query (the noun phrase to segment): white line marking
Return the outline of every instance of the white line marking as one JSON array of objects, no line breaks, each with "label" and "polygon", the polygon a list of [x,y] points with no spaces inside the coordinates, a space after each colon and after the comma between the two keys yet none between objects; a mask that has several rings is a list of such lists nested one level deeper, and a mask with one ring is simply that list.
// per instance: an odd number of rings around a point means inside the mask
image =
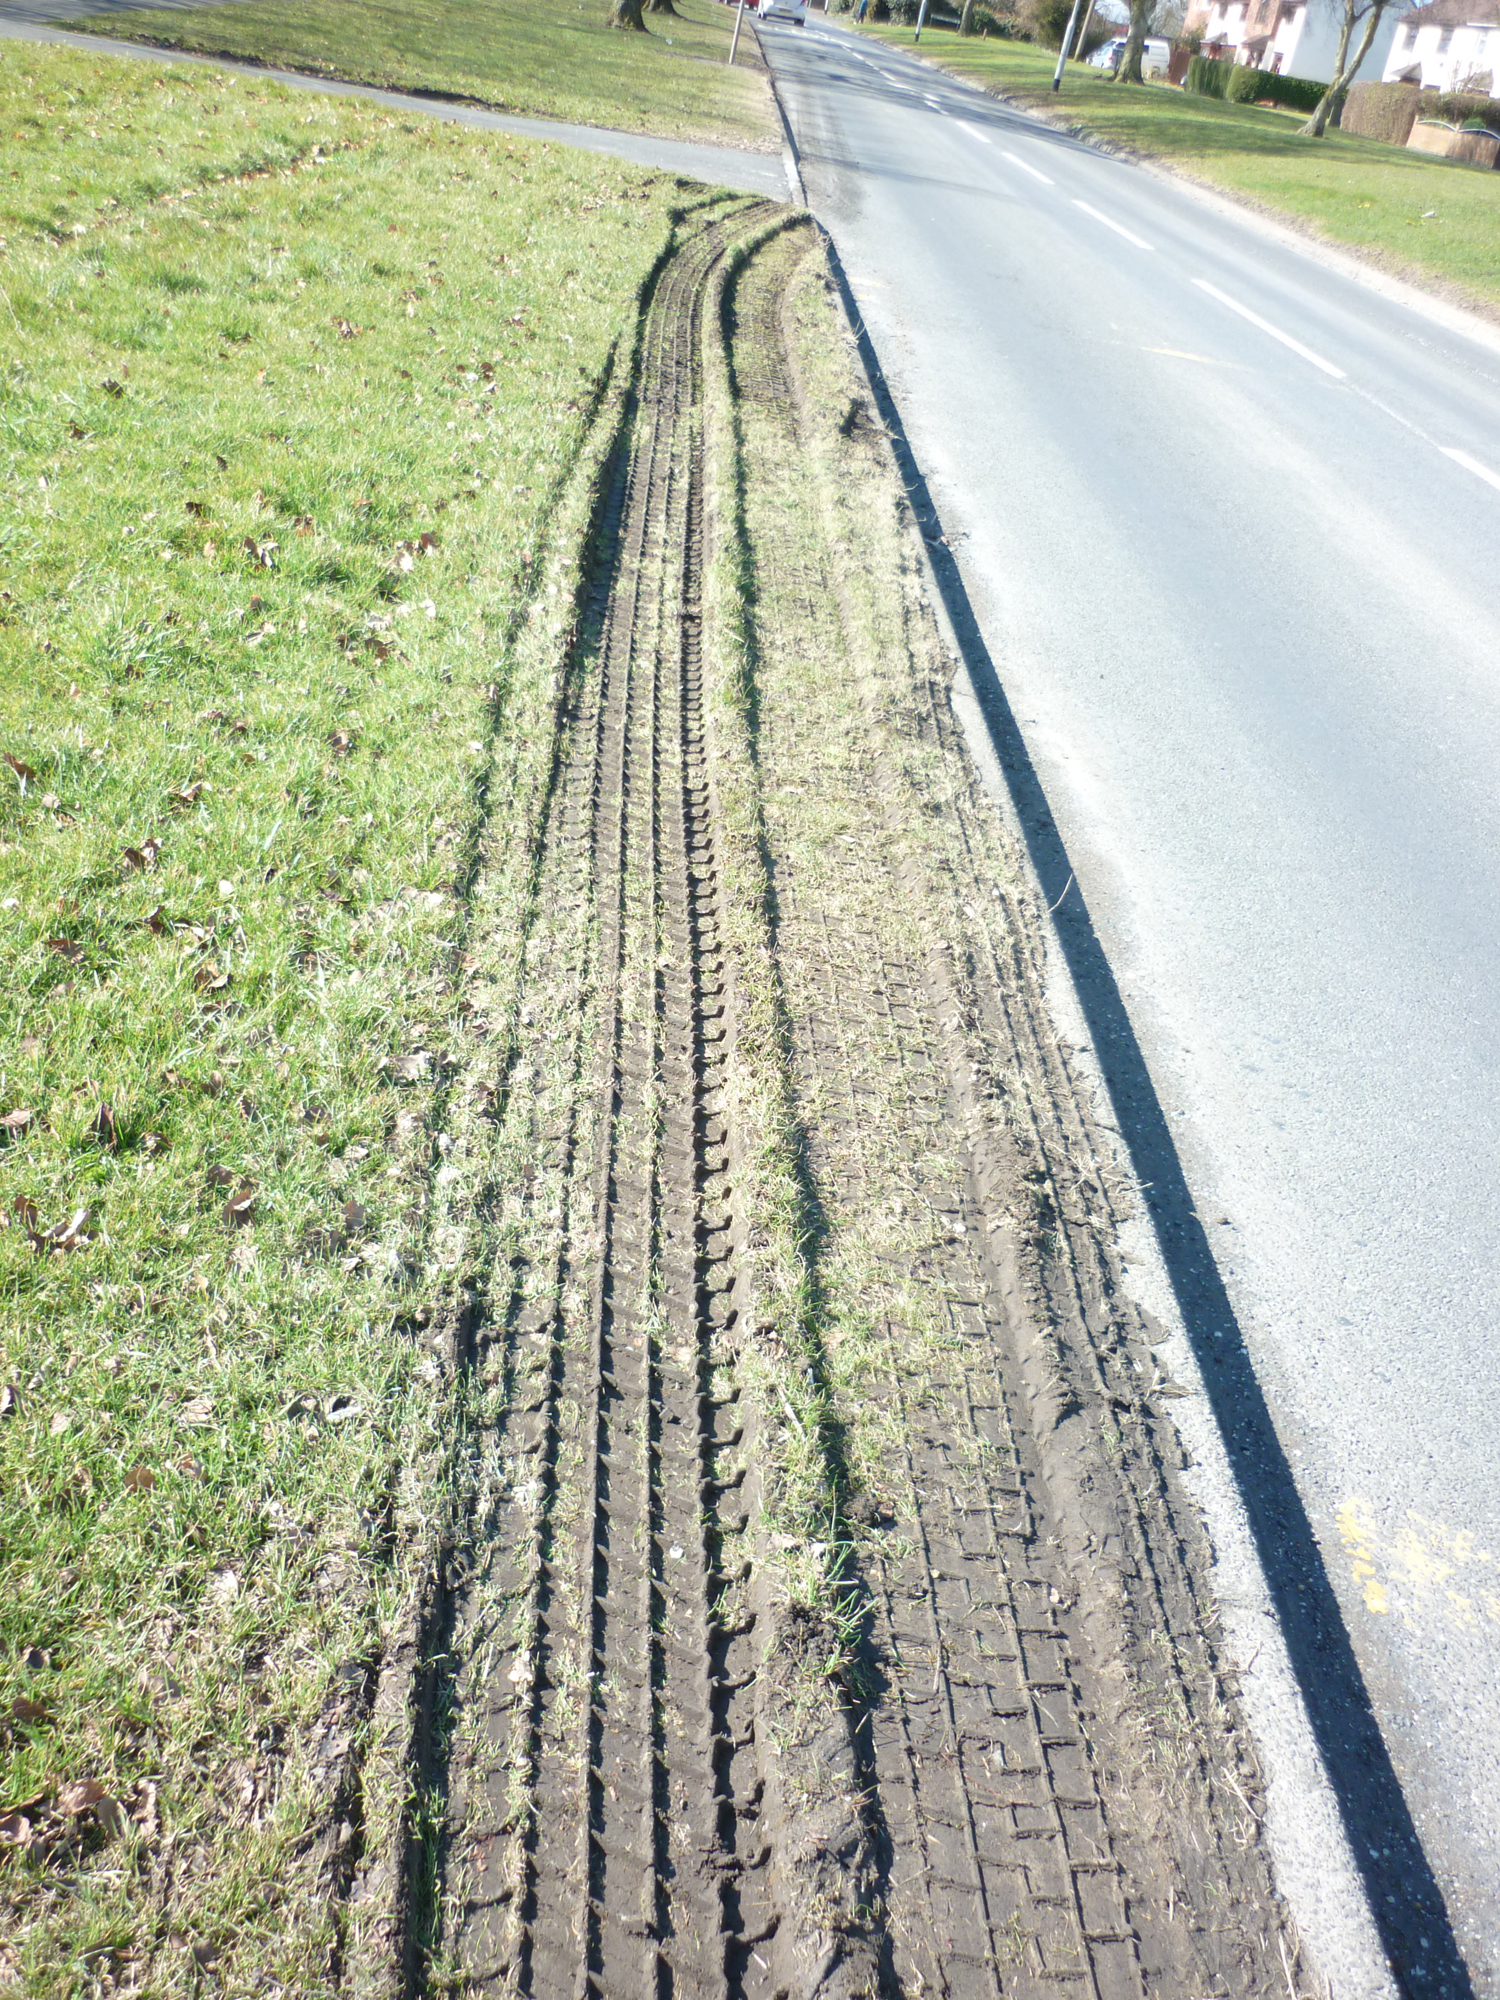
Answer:
[{"label": "white line marking", "polygon": [[1002,155],[1020,169],[1044,184],[1051,186],[1056,184],[1048,177],[1012,152],[1006,151]]},{"label": "white line marking", "polygon": [[1500,475],[1491,470],[1462,450],[1449,447],[1441,447],[1443,455],[1461,466],[1495,488],[1500,490]]},{"label": "white line marking", "polygon": [[1074,198],[1074,205],[1111,230],[1143,251],[1151,251],[1152,245],[1086,202]]},{"label": "white line marking", "polygon": [[955,121],[959,126],[959,128],[981,143],[988,145],[992,143],[988,136],[967,122],[962,119]]},{"label": "white line marking", "polygon": [[1266,320],[1249,308],[1231,298],[1205,279],[1194,279],[1193,284],[1333,378],[1339,380],[1347,379],[1344,371]]}]

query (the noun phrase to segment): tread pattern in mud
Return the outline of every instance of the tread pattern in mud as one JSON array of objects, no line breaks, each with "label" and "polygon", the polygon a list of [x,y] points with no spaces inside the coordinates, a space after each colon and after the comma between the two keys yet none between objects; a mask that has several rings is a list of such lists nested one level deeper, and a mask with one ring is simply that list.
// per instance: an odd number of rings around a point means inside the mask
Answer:
[{"label": "tread pattern in mud", "polygon": [[512,1079],[506,1109],[528,1194],[510,1223],[513,1296],[485,1339],[486,1369],[500,1387],[473,1536],[479,1560],[456,1616],[458,1734],[444,1886],[452,1953],[472,1990],[497,1993],[728,1996],[769,1929],[747,1694],[753,1678],[753,1621],[738,1592],[745,1510],[738,1491],[736,1391],[717,1372],[730,1321],[726,1134],[718,1103],[725,1011],[702,709],[699,600],[702,522],[699,327],[705,280],[731,237],[760,219],[753,207],[698,231],[663,270],[648,312],[634,398],[597,535],[600,559],[577,651],[538,869],[532,979],[521,1002],[530,1066]]},{"label": "tread pattern in mud", "polygon": [[[1035,1323],[1052,1309],[1088,1343],[1086,1302],[1064,1239],[1036,1135],[997,1152],[977,1076],[971,1020],[977,1006],[1004,1060],[1030,1062],[1043,1095],[1055,1086],[1023,991],[1008,996],[998,967],[969,963],[977,995],[921,916],[930,888],[910,867],[911,820],[890,804],[904,782],[890,732],[920,734],[948,760],[945,799],[961,843],[973,835],[962,754],[944,704],[918,671],[899,719],[861,678],[840,587],[816,533],[787,533],[785,500],[750,518],[762,673],[759,752],[776,895],[776,942],[813,1179],[827,1225],[821,1254],[831,1269],[857,1263],[862,1361],[843,1363],[847,1395],[880,1412],[885,1461],[874,1482],[895,1499],[892,1520],[861,1542],[857,1566],[869,1596],[867,1687],[859,1729],[878,1866],[885,1977],[893,1993],[974,1997],[1074,1991],[1108,2000],[1156,1992],[1255,1989],[1268,1971],[1228,1924],[1221,1945],[1183,1904],[1175,1858],[1148,1830],[1159,1817],[1151,1769],[1126,1769],[1142,1741],[1121,1719],[1124,1605],[1118,1589],[1076,1565],[1087,1535],[1054,1481],[1048,1435],[1072,1393],[1049,1359],[1039,1368]],[[733,295],[733,365],[748,432],[795,464],[802,446],[783,323],[790,245],[746,269]],[[1246,1891],[1246,1933],[1270,1935],[1275,1901],[1257,1855],[1224,1857],[1225,1830],[1198,1800],[1185,1835],[1218,1897]],[[1018,1301],[1016,1261],[999,1250],[1038,1217],[1055,1246],[1044,1260],[1055,1301]],[[1106,1524],[1115,1555],[1152,1587],[1151,1539],[1125,1499]],[[798,664],[799,632],[821,631],[826,654],[816,695]],[[930,611],[907,608],[928,630],[909,634],[913,660],[935,659]],[[997,894],[968,856],[957,895]],[[1077,1143],[1077,1112],[1053,1105],[1060,1131]],[[1102,1622],[1116,1651],[1102,1662],[1095,1636]],[[1168,1626],[1168,1589],[1147,1610]],[[809,762],[809,740],[835,746]]]},{"label": "tread pattern in mud", "polygon": [[[729,204],[685,235],[648,302],[630,402],[594,521],[596,564],[573,647],[529,893],[510,1065],[494,1089],[491,1181],[478,1197],[495,1253],[470,1348],[464,1542],[450,1576],[444,1818],[433,1834],[432,1942],[440,1974],[472,1994],[784,2000],[788,1993],[986,2000],[1068,1992],[1100,2000],[1261,1990],[1259,1967],[1233,1924],[1211,1943],[1152,1826],[1151,1775],[1126,1769],[1139,1740],[1119,1727],[1121,1660],[1095,1642],[1119,1606],[1076,1559],[1084,1541],[1048,1435],[1069,1387],[1040,1369],[1010,1243],[1029,1181],[990,1147],[964,1017],[977,1005],[1001,1064],[1035,1059],[1034,968],[1018,973],[1017,1019],[998,963],[965,992],[926,920],[897,794],[905,780],[852,644],[832,556],[798,487],[763,534],[747,482],[760,785],[773,957],[818,1240],[806,1248],[843,1397],[860,1401],[864,1478],[893,1504],[860,1534],[840,1575],[864,1609],[864,1642],[824,1748],[858,1774],[857,1827],[818,1859],[851,1893],[821,1901],[786,1858],[788,1818],[817,1786],[776,1757],[752,1562],[760,1441],[745,1442],[736,1380],[738,1241],[724,1068],[732,1012],[702,684],[704,309],[725,252],[773,222],[767,205]],[[801,244],[783,235],[726,280],[723,333],[748,429],[783,470],[799,466],[798,399],[779,314]],[[954,843],[976,840],[961,894],[989,893],[951,726],[930,682],[897,724],[941,745]],[[1225,1827],[1209,1813],[1186,1828],[1215,1910],[1263,1878],[1222,1863]],[[1153,1589],[1153,1528],[1110,1499],[1115,1552]],[[1060,1253],[1057,1313],[1083,1324]],[[824,683],[808,694],[806,657],[827,648]],[[1194,1603],[1160,1584],[1164,1624]]]}]

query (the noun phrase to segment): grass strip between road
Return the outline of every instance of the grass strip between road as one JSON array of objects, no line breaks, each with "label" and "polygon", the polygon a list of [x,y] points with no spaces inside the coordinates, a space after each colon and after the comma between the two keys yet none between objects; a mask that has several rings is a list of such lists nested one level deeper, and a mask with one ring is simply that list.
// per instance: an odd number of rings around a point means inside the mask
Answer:
[{"label": "grass strip between road", "polygon": [[105,15],[77,24],[84,29],[388,88],[469,99],[502,111],[774,152],[779,138],[764,69],[750,35],[741,36],[735,68],[725,67],[734,14],[715,0],[677,0],[674,14],[654,16],[645,35],[608,29],[606,0],[574,0],[570,6],[539,0],[449,0],[443,7],[422,9],[380,0],[239,0],[238,4]]},{"label": "grass strip between road", "polygon": [[415,1561],[444,1497],[419,1476],[446,1424],[423,1283],[446,1259],[432,1211],[450,1078],[477,1036],[461,994],[469,890],[485,821],[524,831],[554,706],[581,512],[558,504],[577,484],[642,290],[687,196],[662,177],[200,70],[163,75],[62,49],[12,47],[0,54],[0,116],[24,136],[0,198],[1,470],[0,879],[6,970],[0,1087],[0,1470],[8,1527],[0,1562],[1,1982],[41,1996],[114,1981],[161,1993],[213,1974],[225,1990],[332,1991],[349,1948],[338,1899],[392,1811],[361,1793],[364,1720],[384,1642],[407,1614]]},{"label": "grass strip between road", "polygon": [[[1494,317],[1500,309],[1500,174],[1391,146],[1334,129],[1317,141],[1297,136],[1304,114],[1217,101],[1164,85],[1120,86],[1101,72],[1070,64],[1058,96],[1050,91],[1056,55],[1026,44],[932,32],[916,53],[1004,98],[1124,151],[1138,154],[1349,248],[1395,275],[1438,288]],[[910,30],[884,26],[860,31],[911,53]]]}]

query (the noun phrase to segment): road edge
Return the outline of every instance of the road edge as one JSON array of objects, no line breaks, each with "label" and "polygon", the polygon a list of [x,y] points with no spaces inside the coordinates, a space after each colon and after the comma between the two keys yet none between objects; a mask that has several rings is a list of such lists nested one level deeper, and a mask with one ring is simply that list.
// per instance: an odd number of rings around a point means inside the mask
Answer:
[{"label": "road edge", "polygon": [[800,170],[800,155],[792,126],[784,105],[772,65],[765,60],[765,53],[758,22],[752,14],[749,24],[763,63],[772,98],[784,137],[782,157],[793,204],[808,208],[806,193]]},{"label": "road edge", "polygon": [[[1124,1148],[1114,1148],[1118,1170],[1136,1195],[1128,1259],[1138,1303],[1171,1333],[1162,1350],[1174,1377],[1193,1393],[1171,1413],[1191,1468],[1182,1474],[1184,1490],[1200,1511],[1213,1558],[1209,1584],[1222,1615],[1227,1652],[1237,1671],[1245,1719],[1266,1771],[1265,1834],[1275,1876],[1307,1956],[1318,1967],[1326,1992],[1343,2000],[1399,2000],[1400,1986],[1388,1960],[1291,1661],[1226,1450],[1149,1219],[1149,1208]],[[915,517],[909,526],[942,642],[955,665],[950,701],[980,786],[1014,836],[1039,915],[1048,968],[1044,997],[1089,1094],[1085,1114],[1108,1146],[1115,1121],[1094,1114],[1110,1098],[1056,924],[1032,864],[1023,828],[935,568],[928,541]],[[844,325],[886,432],[895,478],[907,489],[889,420],[895,404],[863,331],[833,240],[816,218]]]}]

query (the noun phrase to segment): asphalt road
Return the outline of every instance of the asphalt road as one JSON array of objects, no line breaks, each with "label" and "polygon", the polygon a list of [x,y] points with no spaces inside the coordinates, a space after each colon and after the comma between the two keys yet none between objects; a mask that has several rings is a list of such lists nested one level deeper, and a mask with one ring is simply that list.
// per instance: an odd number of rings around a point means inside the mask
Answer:
[{"label": "asphalt road", "polygon": [[943,584],[1023,822],[1119,1123],[1149,1193],[1156,1236],[1250,1520],[1352,1848],[1399,1981],[1417,1994],[1500,1993],[1500,1203],[1500,340],[1470,339],[1164,179],[1086,148],[880,45],[811,20],[762,32],[798,147],[810,205],[829,234],[931,536]]}]

